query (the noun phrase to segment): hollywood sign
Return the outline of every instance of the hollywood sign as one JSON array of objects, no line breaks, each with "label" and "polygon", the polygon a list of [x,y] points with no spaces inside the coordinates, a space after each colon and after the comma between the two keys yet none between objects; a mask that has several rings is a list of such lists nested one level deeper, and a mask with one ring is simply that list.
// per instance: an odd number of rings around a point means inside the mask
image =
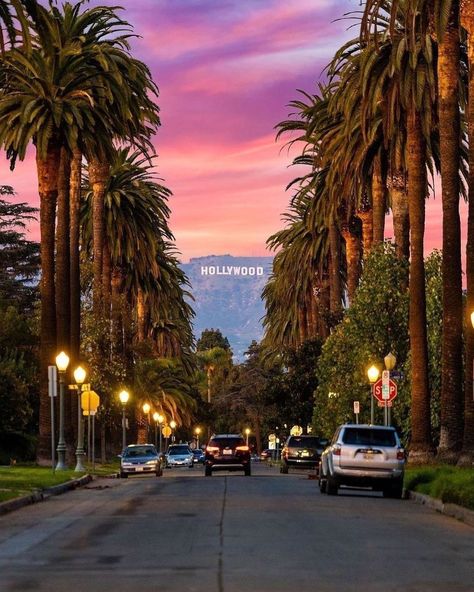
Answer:
[{"label": "hollywood sign", "polygon": [[264,268],[260,266],[248,266],[250,267],[242,266],[201,266],[201,275],[216,276],[264,276]]}]

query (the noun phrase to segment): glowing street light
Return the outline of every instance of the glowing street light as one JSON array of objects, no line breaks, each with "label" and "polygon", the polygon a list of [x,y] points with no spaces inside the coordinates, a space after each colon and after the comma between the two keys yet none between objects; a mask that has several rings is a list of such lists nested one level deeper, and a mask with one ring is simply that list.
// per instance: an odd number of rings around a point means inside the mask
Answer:
[{"label": "glowing street light", "polygon": [[368,378],[371,385],[371,391],[370,395],[371,403],[371,425],[375,424],[374,423],[374,405],[373,386],[379,378],[380,372],[378,368],[373,364],[367,371]]},{"label": "glowing street light", "polygon": [[144,413],[147,417],[147,443],[149,440],[149,436],[150,416],[150,411],[151,407],[148,403],[144,403],[142,407],[142,409]]},{"label": "glowing street light", "polygon": [[126,449],[126,420],[125,411],[126,405],[129,399],[129,394],[127,390],[122,390],[119,394],[119,398],[122,405],[122,450]]},{"label": "glowing street light", "polygon": [[65,458],[66,448],[64,436],[64,402],[65,380],[65,375],[69,362],[69,357],[63,350],[56,358],[56,365],[58,369],[60,386],[59,431],[59,438],[57,447],[58,459],[56,470],[66,470]]},{"label": "glowing street light", "polygon": [[199,448],[199,439],[201,431],[201,429],[200,427],[196,427],[195,429],[196,439],[196,448]]},{"label": "glowing street light", "polygon": [[78,436],[76,452],[76,463],[75,472],[84,472],[85,468],[83,464],[84,450],[83,432],[82,423],[81,393],[82,389],[82,384],[84,383],[86,376],[86,371],[80,366],[78,366],[73,373],[74,378],[78,395]]},{"label": "glowing street light", "polygon": [[246,440],[246,444],[248,447],[249,443],[249,437],[251,430],[248,428],[245,429]]}]

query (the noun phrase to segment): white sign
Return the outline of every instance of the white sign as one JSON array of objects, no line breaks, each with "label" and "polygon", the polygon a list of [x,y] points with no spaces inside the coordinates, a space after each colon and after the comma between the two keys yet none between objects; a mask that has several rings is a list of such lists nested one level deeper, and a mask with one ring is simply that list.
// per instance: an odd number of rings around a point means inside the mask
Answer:
[{"label": "white sign", "polygon": [[49,397],[56,397],[57,395],[57,368],[55,365],[52,365],[48,366],[48,391]]},{"label": "white sign", "polygon": [[385,400],[389,400],[390,398],[390,373],[387,369],[382,372],[382,399]]},{"label": "white sign", "polygon": [[201,266],[201,276],[264,276],[264,268],[260,266],[227,266]]},{"label": "white sign", "polygon": [[354,414],[359,414],[360,412],[360,405],[359,401],[354,401],[353,406],[354,410]]}]

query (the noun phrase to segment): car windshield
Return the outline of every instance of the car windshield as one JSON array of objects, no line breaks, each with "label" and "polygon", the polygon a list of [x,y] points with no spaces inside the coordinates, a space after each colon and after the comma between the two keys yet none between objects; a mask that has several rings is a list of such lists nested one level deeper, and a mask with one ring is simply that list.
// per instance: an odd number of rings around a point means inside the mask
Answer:
[{"label": "car windshield", "polygon": [[123,457],[131,457],[152,456],[156,456],[156,452],[153,448],[141,447],[135,447],[131,449],[126,449],[123,454]]},{"label": "car windshield", "polygon": [[292,437],[289,442],[287,446],[294,448],[317,448],[321,446],[319,438],[315,437]]},{"label": "car windshield", "polygon": [[193,449],[193,454],[197,456],[202,455],[203,453],[203,451],[199,449],[195,449],[194,451]]},{"label": "car windshield", "polygon": [[210,446],[217,446],[221,448],[227,448],[225,447],[234,448],[238,446],[245,444],[244,440],[242,438],[234,437],[236,438],[229,437],[225,438],[216,438],[210,441]]},{"label": "car windshield", "polygon": [[177,447],[170,448],[168,454],[171,455],[176,455],[189,454],[190,450],[187,446],[175,446]]},{"label": "car windshield", "polygon": [[344,444],[359,445],[392,446],[390,447],[396,446],[396,439],[394,430],[362,428],[345,428],[342,439]]}]

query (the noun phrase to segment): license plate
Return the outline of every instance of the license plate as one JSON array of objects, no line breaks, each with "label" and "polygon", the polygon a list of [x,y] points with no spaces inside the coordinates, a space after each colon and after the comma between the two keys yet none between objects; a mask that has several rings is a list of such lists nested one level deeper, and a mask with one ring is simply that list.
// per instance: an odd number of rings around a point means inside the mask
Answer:
[{"label": "license plate", "polygon": [[373,460],[374,456],[373,454],[364,454],[364,459],[369,460]]},{"label": "license plate", "polygon": [[224,455],[232,455],[233,453],[233,451],[232,450],[228,450],[224,449],[223,452]]},{"label": "license plate", "polygon": [[143,471],[143,467],[135,467],[135,471],[138,472],[139,472]]}]

